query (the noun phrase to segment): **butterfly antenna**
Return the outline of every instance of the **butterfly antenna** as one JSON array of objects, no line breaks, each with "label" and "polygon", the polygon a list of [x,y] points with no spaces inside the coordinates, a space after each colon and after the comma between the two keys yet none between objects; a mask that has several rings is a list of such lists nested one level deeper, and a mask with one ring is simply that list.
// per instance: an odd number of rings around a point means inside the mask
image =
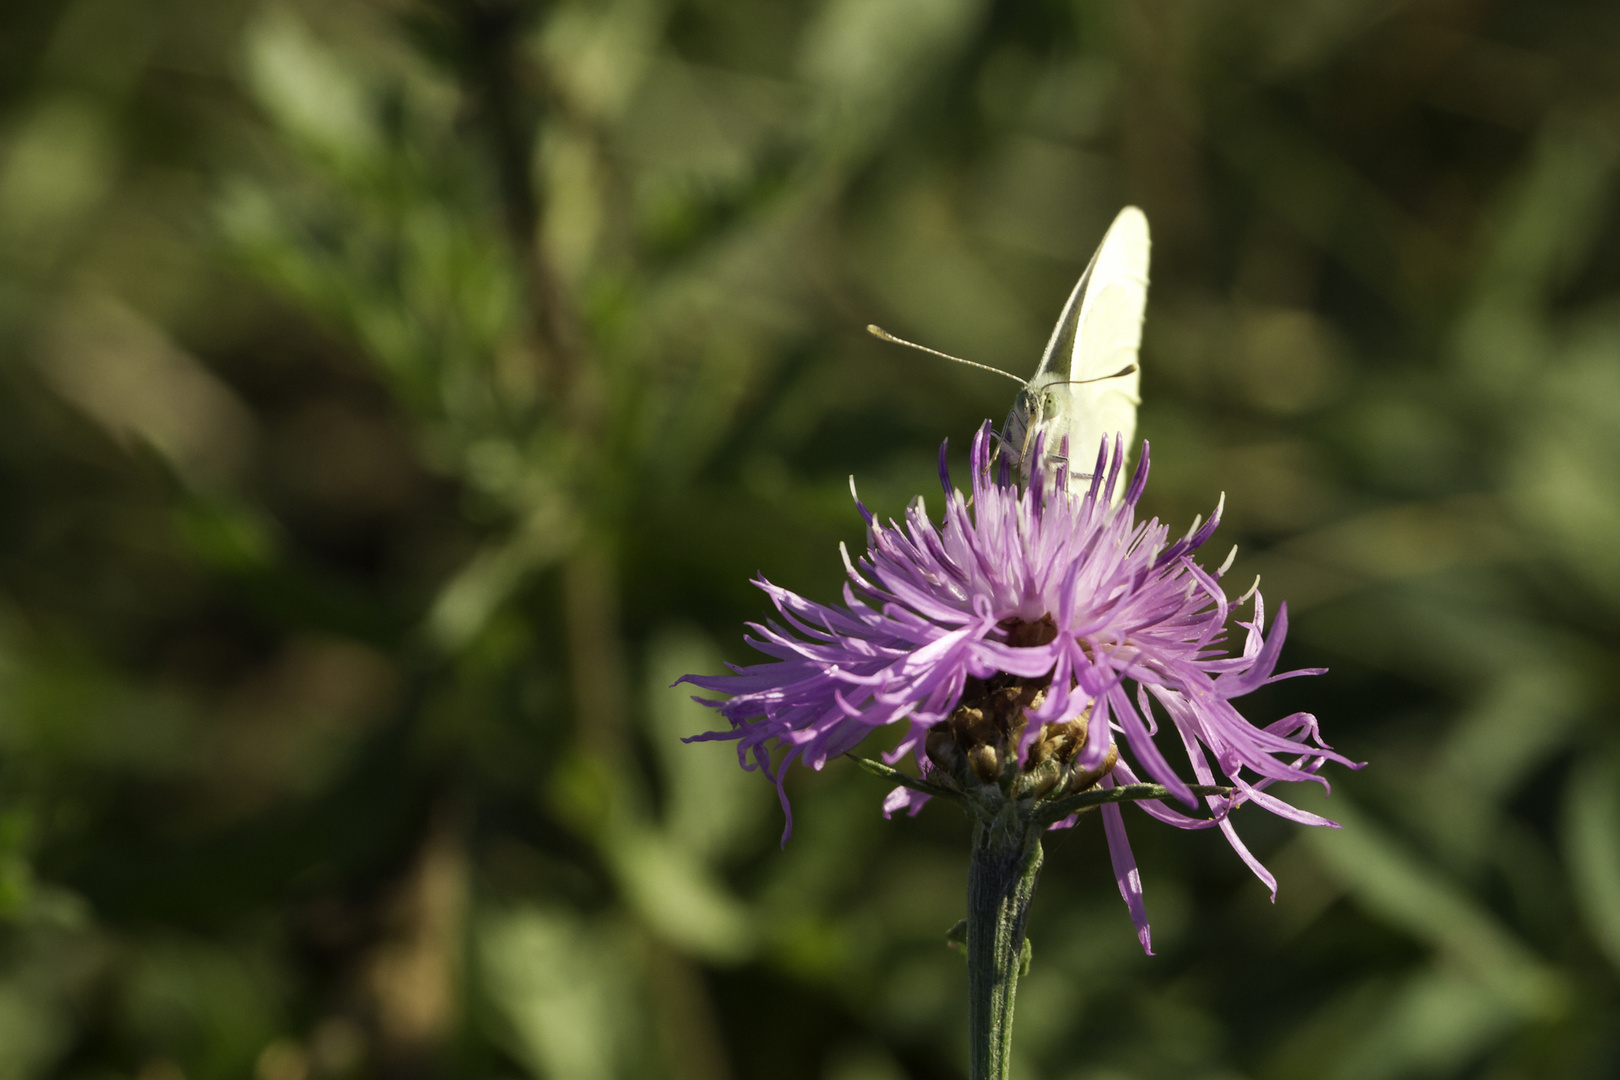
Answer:
[{"label": "butterfly antenna", "polygon": [[870,334],[884,341],[908,347],[968,366],[997,374],[1009,378],[1023,386],[1027,385],[1025,380],[1003,370],[987,365],[963,359],[895,336],[872,323],[866,327]]},{"label": "butterfly antenna", "polygon": [[1137,364],[1130,364],[1109,375],[1097,376],[1092,378],[1079,380],[1065,380],[1057,385],[1080,385],[1120,378],[1135,373],[1138,369]]}]

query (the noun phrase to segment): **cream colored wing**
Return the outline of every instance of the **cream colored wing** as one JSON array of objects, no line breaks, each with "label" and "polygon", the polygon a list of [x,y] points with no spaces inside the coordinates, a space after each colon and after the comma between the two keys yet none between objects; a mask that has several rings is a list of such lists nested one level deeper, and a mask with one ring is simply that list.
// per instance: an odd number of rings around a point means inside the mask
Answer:
[{"label": "cream colored wing", "polygon": [[[1146,216],[1133,206],[1119,212],[1060,319],[1042,366],[1030,388],[1038,402],[1038,430],[1044,432],[1046,453],[1057,456],[1066,438],[1070,472],[1089,477],[1103,439],[1119,435],[1129,455],[1135,431],[1140,382],[1139,353],[1147,293],[1150,241]],[[1067,371],[1053,370],[1052,354],[1067,342],[1070,360]]]}]

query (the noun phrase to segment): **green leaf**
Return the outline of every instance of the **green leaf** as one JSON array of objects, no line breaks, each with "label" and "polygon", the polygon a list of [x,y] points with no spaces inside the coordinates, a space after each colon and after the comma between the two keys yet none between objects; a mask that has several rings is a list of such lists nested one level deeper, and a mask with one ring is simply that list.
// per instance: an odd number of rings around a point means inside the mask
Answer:
[{"label": "green leaf", "polygon": [[627,1044],[632,1043],[641,1013],[634,991],[633,934],[610,920],[588,921],[573,911],[525,906],[511,911],[486,914],[476,921],[475,939],[485,988],[504,1023],[507,1049],[537,1076],[576,1078],[580,1080],[611,1080],[622,1073]]},{"label": "green leaf", "polygon": [[770,797],[770,786],[758,772],[747,772],[739,766],[734,742],[683,744],[682,739],[712,729],[719,718],[713,711],[692,700],[693,686],[672,684],[683,675],[722,670],[722,657],[707,636],[692,628],[666,628],[651,641],[647,665],[647,711],[654,750],[658,756],[667,791],[663,827],[672,841],[704,860],[721,859],[763,820]]},{"label": "green leaf", "polygon": [[611,828],[600,841],[630,904],[647,924],[673,945],[715,962],[732,963],[747,959],[756,949],[758,934],[750,911],[737,901],[704,863],[661,831],[634,826]]}]

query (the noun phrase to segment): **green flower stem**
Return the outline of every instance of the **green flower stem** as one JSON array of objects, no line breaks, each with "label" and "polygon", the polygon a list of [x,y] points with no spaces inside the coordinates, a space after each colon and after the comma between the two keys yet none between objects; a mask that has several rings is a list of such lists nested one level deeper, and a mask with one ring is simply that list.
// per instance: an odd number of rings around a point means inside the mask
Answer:
[{"label": "green flower stem", "polygon": [[1010,804],[992,821],[975,824],[968,892],[967,944],[969,975],[970,1080],[1006,1080],[1011,1058],[1011,1035],[1016,989],[1024,954],[1027,916],[1042,861],[1040,831]]},{"label": "green flower stem", "polygon": [[[974,820],[973,849],[970,864],[966,929],[970,998],[970,1080],[1006,1080],[1010,1071],[1012,1023],[1017,982],[1027,958],[1026,920],[1042,861],[1041,832],[1071,814],[1084,814],[1103,804],[1173,797],[1164,785],[1144,783],[1092,789],[1048,799],[1009,799],[999,785],[985,784],[964,788],[960,779],[947,784],[912,777],[878,761],[850,755],[866,771],[915,791],[956,803]],[[1195,784],[1190,790],[1197,796],[1229,796],[1233,787]],[[948,940],[961,941],[954,928]]]}]

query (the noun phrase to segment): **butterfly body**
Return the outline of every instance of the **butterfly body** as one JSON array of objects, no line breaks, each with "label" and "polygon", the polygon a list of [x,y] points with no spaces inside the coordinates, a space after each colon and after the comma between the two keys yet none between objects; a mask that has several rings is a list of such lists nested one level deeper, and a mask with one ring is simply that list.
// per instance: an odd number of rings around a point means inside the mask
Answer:
[{"label": "butterfly body", "polygon": [[1140,377],[1138,357],[1146,299],[1150,244],[1146,216],[1134,206],[1121,210],[1066,302],[1034,376],[1017,395],[1001,434],[1002,452],[1012,457],[1026,480],[1032,471],[1037,444],[1047,464],[1065,466],[1073,477],[1089,479],[1102,440],[1118,435],[1128,450],[1134,436]]}]

